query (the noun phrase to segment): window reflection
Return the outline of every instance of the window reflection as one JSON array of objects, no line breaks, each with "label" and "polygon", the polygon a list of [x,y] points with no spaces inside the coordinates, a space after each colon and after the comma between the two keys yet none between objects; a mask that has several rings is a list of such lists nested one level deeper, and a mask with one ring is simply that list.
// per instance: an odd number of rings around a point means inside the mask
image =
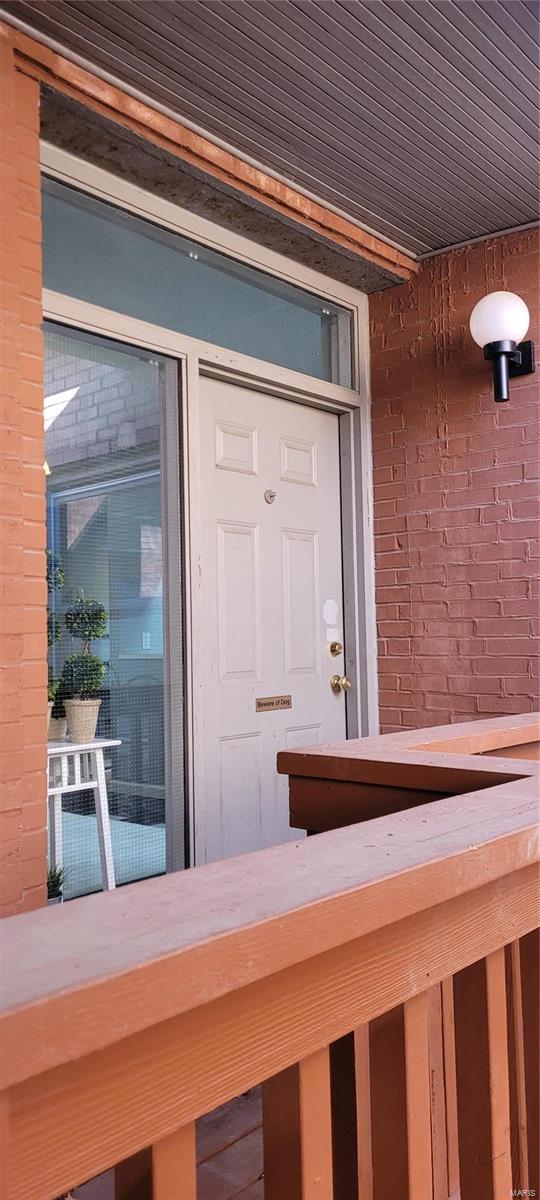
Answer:
[{"label": "window reflection", "polygon": [[[61,680],[66,659],[81,648],[66,628],[65,615],[78,595],[98,601],[108,613],[107,633],[90,647],[106,664],[96,736],[118,738],[121,744],[107,752],[106,771],[116,877],[118,884],[165,871],[165,749],[162,533],[160,415],[163,364],[142,353],[120,350],[97,339],[48,326],[46,332],[46,398],[45,402],[49,561],[59,565],[62,584],[49,590],[49,623],[55,626],[49,653],[51,676]],[[71,792],[63,798],[64,863],[68,870],[65,892],[67,898],[102,887],[93,800],[91,792]],[[53,708],[53,736],[57,735],[62,714],[62,683]]]}]

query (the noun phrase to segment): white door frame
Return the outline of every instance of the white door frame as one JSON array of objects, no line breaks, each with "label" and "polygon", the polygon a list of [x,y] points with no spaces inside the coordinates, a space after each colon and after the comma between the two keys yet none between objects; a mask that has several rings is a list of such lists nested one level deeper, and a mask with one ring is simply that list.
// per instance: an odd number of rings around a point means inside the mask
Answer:
[{"label": "white door frame", "polygon": [[[212,224],[53,147],[43,147],[43,164],[48,174],[189,235],[194,236],[221,251],[348,307],[352,311],[354,335],[353,358],[357,390],[348,389],[187,336],[45,289],[42,297],[45,319],[162,354],[177,361],[181,371],[182,406],[180,415],[183,451],[181,464],[178,438],[172,455],[177,454],[176,469],[183,490],[185,673],[186,736],[186,785],[189,814],[190,862],[194,862],[195,820],[202,800],[196,750],[201,744],[201,702],[194,681],[200,679],[199,649],[201,636],[199,560],[201,543],[200,460],[198,429],[200,377],[209,376],[338,414],[340,427],[342,535],[346,671],[354,684],[347,696],[347,737],[363,736],[378,732],[377,660],[373,539],[373,504],[369,378],[368,297]],[[170,446],[164,446],[165,467],[170,481],[175,475]],[[167,844],[167,869],[182,865],[175,860],[174,846]]]}]

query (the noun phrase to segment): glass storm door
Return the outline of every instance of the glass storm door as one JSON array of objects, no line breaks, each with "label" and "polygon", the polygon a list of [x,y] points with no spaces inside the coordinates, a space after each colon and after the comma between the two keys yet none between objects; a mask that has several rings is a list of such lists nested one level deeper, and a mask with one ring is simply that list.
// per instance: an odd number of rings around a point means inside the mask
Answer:
[{"label": "glass storm door", "polygon": [[[69,612],[76,598],[98,601],[107,611],[106,634],[91,642],[90,649],[105,664],[104,676],[96,696],[101,700],[96,736],[120,742],[106,751],[105,765],[116,884],[134,881],[185,865],[179,490],[178,458],[175,477],[167,481],[163,450],[165,426],[171,430],[174,445],[178,403],[176,363],[71,330],[49,324],[46,328],[45,412],[48,513],[49,678],[59,681],[50,737],[60,736],[66,660],[81,651],[81,642],[69,630]],[[93,793],[72,791],[63,796],[62,815],[66,898],[102,888]]]}]

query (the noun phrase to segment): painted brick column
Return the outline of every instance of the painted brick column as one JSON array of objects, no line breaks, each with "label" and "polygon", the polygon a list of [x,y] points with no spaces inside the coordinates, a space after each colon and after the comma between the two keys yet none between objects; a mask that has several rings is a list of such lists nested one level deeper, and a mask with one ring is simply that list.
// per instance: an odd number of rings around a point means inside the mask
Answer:
[{"label": "painted brick column", "polygon": [[518,293],[528,304],[532,320],[528,336],[539,342],[538,230],[531,230],[470,245],[429,259],[411,282],[370,297],[377,596],[379,640],[380,715],[382,732],[532,711],[538,706],[538,566],[540,373],[511,381],[510,402],[494,403],[490,369],[468,333],[469,316],[476,302],[486,293],[502,289]]},{"label": "painted brick column", "polygon": [[45,553],[45,498],[43,408],[43,366],[41,320],[41,239],[39,149],[39,83],[17,71],[10,29],[0,24],[0,173],[2,177],[2,203],[0,213],[0,308],[1,314],[0,395],[0,916],[43,905],[46,898],[46,781],[47,667]]}]

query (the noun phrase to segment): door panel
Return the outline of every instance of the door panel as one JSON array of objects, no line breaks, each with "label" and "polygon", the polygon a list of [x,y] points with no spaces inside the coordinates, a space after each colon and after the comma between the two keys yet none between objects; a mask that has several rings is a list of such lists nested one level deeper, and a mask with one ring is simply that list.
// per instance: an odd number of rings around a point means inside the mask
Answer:
[{"label": "door panel", "polygon": [[[202,519],[200,575],[204,637],[200,651],[200,678],[194,682],[201,694],[203,731],[199,777],[204,781],[196,812],[196,861],[211,861],[289,839],[287,783],[276,772],[277,751],[346,737],[344,694],[335,695],[330,688],[330,675],[343,672],[344,657],[331,657],[330,641],[343,640],[338,416],[217,380],[201,379],[200,424]],[[257,701],[290,696],[290,707],[257,709]]]}]

